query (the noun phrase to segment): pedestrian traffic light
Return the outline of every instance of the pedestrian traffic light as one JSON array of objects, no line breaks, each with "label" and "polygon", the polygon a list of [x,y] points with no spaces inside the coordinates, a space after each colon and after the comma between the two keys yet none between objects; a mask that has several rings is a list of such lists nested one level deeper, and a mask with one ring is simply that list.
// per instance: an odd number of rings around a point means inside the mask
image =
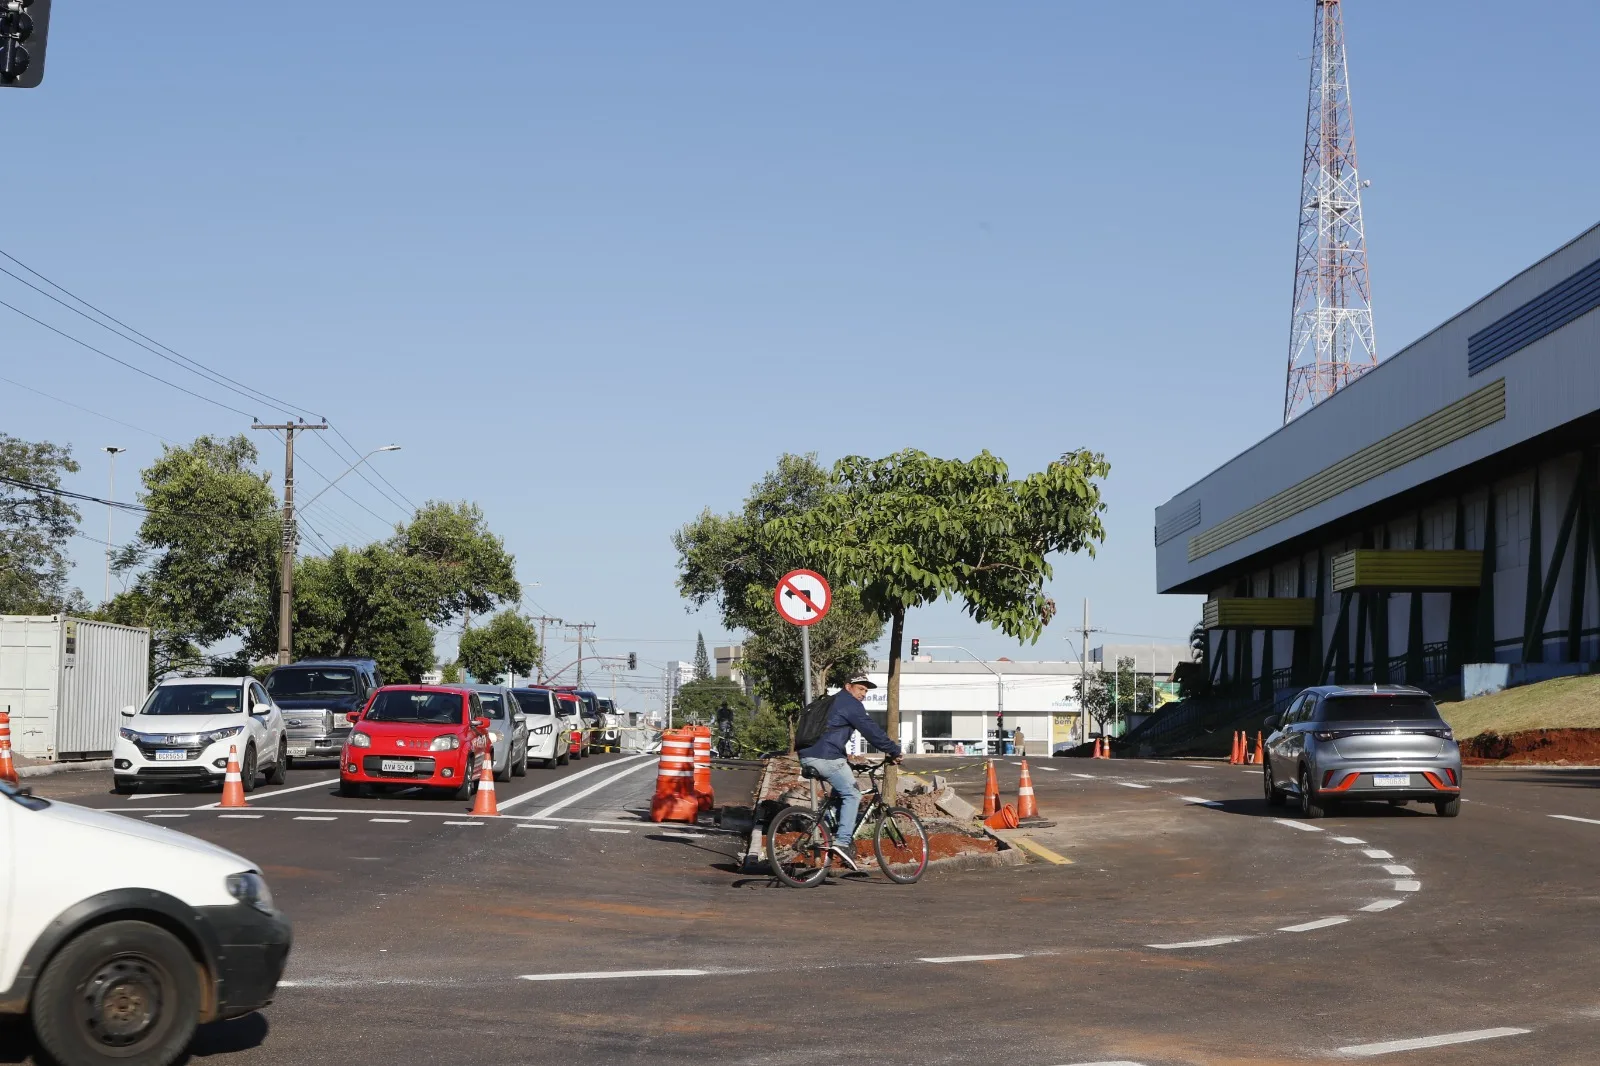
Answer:
[{"label": "pedestrian traffic light", "polygon": [[39,86],[43,76],[50,0],[0,0],[0,86],[7,87],[29,88]]},{"label": "pedestrian traffic light", "polygon": [[914,661],[919,654],[920,642],[920,638],[912,638],[911,643],[911,656]]},{"label": "pedestrian traffic light", "polygon": [[631,652],[628,655],[628,668],[631,670],[637,670],[638,658],[637,653]]}]

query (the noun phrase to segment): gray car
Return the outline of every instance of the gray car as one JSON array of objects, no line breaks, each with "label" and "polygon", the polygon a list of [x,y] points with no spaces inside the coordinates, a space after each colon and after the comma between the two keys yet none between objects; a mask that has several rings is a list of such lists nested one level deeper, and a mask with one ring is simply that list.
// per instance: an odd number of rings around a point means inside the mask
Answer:
[{"label": "gray car", "polygon": [[525,776],[528,764],[528,737],[526,716],[508,688],[496,685],[474,685],[468,687],[477,694],[489,723],[492,765],[495,779],[501,782],[509,781],[513,776]]},{"label": "gray car", "polygon": [[1374,800],[1403,805],[1411,801],[1431,802],[1442,817],[1458,816],[1463,772],[1459,747],[1428,693],[1411,686],[1319,686],[1300,693],[1281,717],[1269,717],[1264,724],[1273,731],[1265,743],[1262,786],[1269,805],[1284,806],[1292,796],[1304,817],[1319,818],[1332,806],[1344,801]]}]

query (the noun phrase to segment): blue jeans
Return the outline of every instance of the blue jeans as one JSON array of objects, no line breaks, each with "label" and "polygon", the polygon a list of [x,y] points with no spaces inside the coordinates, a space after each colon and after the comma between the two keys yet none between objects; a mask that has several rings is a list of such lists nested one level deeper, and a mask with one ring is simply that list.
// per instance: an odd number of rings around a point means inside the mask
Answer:
[{"label": "blue jeans", "polygon": [[839,830],[835,835],[835,844],[848,845],[852,839],[855,830],[862,794],[856,784],[854,773],[847,759],[828,759],[802,758],[802,765],[812,770],[828,783],[841,798]]}]

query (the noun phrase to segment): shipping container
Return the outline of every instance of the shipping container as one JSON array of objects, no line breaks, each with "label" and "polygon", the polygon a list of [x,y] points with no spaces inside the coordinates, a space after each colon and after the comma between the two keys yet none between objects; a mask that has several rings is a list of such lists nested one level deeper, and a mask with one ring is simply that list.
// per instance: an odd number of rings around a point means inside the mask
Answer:
[{"label": "shipping container", "polygon": [[142,704],[149,690],[149,630],[63,616],[0,616],[0,710],[8,710],[14,752],[23,757],[53,760],[108,756],[114,744],[122,707]]}]

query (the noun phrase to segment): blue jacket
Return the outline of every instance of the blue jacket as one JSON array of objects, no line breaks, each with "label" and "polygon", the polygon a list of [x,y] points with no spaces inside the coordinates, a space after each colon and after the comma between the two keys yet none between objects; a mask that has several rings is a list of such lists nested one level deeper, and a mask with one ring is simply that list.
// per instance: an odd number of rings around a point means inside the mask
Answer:
[{"label": "blue jacket", "polygon": [[874,748],[893,757],[898,757],[902,750],[867,713],[862,703],[847,691],[842,690],[834,696],[823,734],[816,744],[796,752],[800,757],[833,760],[846,758],[846,745],[854,731],[859,731]]}]

